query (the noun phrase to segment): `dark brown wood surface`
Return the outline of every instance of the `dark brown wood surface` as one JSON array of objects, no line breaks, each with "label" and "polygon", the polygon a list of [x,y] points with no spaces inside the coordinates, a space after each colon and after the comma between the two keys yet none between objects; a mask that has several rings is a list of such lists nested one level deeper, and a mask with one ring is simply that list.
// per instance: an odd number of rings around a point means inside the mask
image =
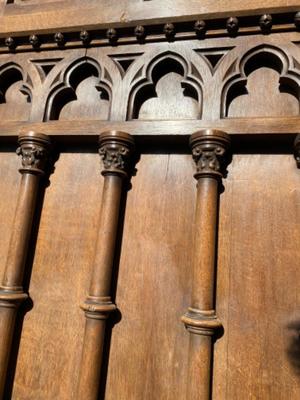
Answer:
[{"label": "dark brown wood surface", "polygon": [[246,398],[278,398],[297,399],[300,395],[297,331],[299,327],[299,299],[295,283],[299,278],[298,260],[299,256],[299,247],[292,242],[299,234],[299,226],[297,222],[299,213],[299,175],[293,159],[288,155],[251,155],[234,155],[225,183],[225,192],[221,195],[217,303],[218,315],[224,325],[224,336],[215,344],[215,356],[214,395],[215,399]]},{"label": "dark brown wood surface", "polygon": [[[140,0],[121,2],[17,0],[1,3],[0,37],[13,40],[0,40],[0,259],[2,307],[7,301],[7,278],[10,295],[23,292],[28,298],[11,317],[9,308],[0,307],[0,359],[9,358],[7,367],[2,361],[0,384],[4,391],[3,400],[89,400],[206,400],[297,400],[300,396],[299,338],[300,322],[299,275],[300,199],[300,139],[293,140],[300,132],[299,100],[300,82],[300,15],[294,20],[299,4],[293,1],[216,2]],[[20,190],[19,162],[16,153],[18,137],[25,137],[31,131],[48,136],[52,143],[49,178],[40,188],[35,175],[24,179]],[[196,151],[189,146],[190,135],[202,130],[207,133],[221,130],[229,135],[231,143],[228,171],[220,183],[206,171],[214,170],[222,152],[222,141]],[[104,171],[98,155],[99,135],[107,132],[115,139],[115,131],[122,132],[110,152],[104,154]],[[121,180],[127,146],[133,139],[135,143],[130,184]],[[194,33],[193,23],[199,19],[211,24],[206,36]],[[78,32],[93,28],[91,43],[84,42]],[[141,24],[153,31],[147,38],[140,38],[133,30],[138,24],[137,34],[143,32]],[[55,42],[53,34],[63,32],[66,42]],[[273,30],[267,28],[268,16],[259,16],[272,13]],[[193,177],[197,169],[204,174],[197,183]],[[233,33],[238,23],[243,25]]]}]

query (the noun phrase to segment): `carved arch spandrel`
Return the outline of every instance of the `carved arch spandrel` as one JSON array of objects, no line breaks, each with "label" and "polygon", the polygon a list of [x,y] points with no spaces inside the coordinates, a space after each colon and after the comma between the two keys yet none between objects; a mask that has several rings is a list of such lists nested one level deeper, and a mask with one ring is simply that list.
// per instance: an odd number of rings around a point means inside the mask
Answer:
[{"label": "carved arch spandrel", "polygon": [[162,120],[175,119],[200,119],[202,114],[203,90],[202,88],[203,80],[197,68],[186,58],[175,52],[167,51],[153,58],[144,69],[138,71],[133,79],[133,83],[129,97],[127,115],[127,119],[158,119]]},{"label": "carved arch spandrel", "polygon": [[299,115],[299,99],[300,71],[297,71],[291,57],[286,51],[271,44],[264,43],[249,49],[239,58],[237,58],[230,64],[224,77],[224,84],[221,96],[221,118],[232,117],[259,116],[269,117],[289,115]]},{"label": "carved arch spandrel", "polygon": [[[193,46],[193,51],[196,55],[207,67],[208,73],[205,74],[204,87],[203,116],[202,118],[206,120],[212,120],[219,119],[219,113],[221,98],[220,88],[222,88],[224,68],[226,72],[228,62],[232,57],[233,53],[238,44],[233,44],[231,40],[229,42],[225,42],[224,46],[220,47],[219,42],[215,40],[209,47],[201,44],[197,47]],[[216,55],[216,54],[220,56],[215,64],[210,58],[211,55]],[[201,72],[203,68],[201,65]]]},{"label": "carved arch spandrel", "polygon": [[72,63],[57,76],[52,85],[47,101],[44,120],[71,119],[71,120],[80,119],[108,119],[111,99],[112,85],[112,81],[109,73],[106,69],[101,67],[99,63],[94,59],[89,57],[83,57],[76,60]]},{"label": "carved arch spandrel", "polygon": [[0,66],[0,119],[5,121],[25,121],[29,119],[30,115],[32,96],[32,82],[29,76],[21,65],[12,61],[4,63]]}]

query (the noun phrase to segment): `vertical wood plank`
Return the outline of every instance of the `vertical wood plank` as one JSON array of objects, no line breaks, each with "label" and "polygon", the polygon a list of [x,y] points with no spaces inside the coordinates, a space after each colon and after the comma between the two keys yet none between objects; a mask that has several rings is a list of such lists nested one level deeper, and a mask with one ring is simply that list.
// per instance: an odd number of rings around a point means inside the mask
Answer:
[{"label": "vertical wood plank", "polygon": [[[299,220],[300,216],[300,177],[291,154],[235,154],[230,166],[228,177],[224,183],[227,188],[221,198],[220,216],[217,306],[218,315],[224,326],[224,336],[214,346],[214,398],[237,399],[297,399],[300,394],[299,369],[294,367],[294,361],[298,360],[299,336],[296,331],[290,329],[291,322],[299,328],[299,315],[300,299],[298,290],[300,250],[297,240],[300,234]],[[295,342],[291,339],[295,334]]]},{"label": "vertical wood plank", "polygon": [[120,319],[112,330],[105,395],[105,400],[115,400],[140,399],[179,400],[184,399],[187,377],[188,360],[185,356],[188,350],[188,337],[180,322],[181,313],[190,303],[190,291],[191,229],[186,228],[192,225],[195,201],[195,187],[191,179],[193,168],[191,157],[185,154],[142,154],[137,167],[137,173],[132,179],[132,188],[128,193],[117,288],[116,302],[121,312]]}]

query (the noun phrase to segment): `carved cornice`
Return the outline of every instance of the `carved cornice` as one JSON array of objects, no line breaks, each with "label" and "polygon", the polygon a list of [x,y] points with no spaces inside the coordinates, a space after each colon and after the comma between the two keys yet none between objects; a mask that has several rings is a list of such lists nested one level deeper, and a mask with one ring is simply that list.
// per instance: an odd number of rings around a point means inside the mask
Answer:
[{"label": "carved cornice", "polygon": [[81,309],[85,312],[86,317],[92,319],[107,319],[111,313],[117,309],[116,305],[112,302],[110,297],[102,297],[88,296],[84,303],[81,305]]},{"label": "carved cornice", "polygon": [[230,145],[230,138],[224,131],[206,129],[206,130],[199,131],[193,134],[190,139],[190,143],[192,150],[193,158],[196,164],[197,171],[194,175],[196,179],[207,176],[222,178],[224,175],[228,159],[228,155],[227,151]]},{"label": "carved cornice", "polygon": [[115,175],[119,176],[123,178],[127,178],[130,173],[132,165],[132,157],[134,149],[134,142],[132,136],[124,132],[116,131],[111,131],[109,132],[105,132],[100,135],[99,142],[100,145],[99,152],[103,162],[103,166],[102,175]]},{"label": "carved cornice", "polygon": [[300,168],[300,133],[296,138],[294,144],[294,155],[297,165],[298,168]]},{"label": "carved cornice", "polygon": [[193,308],[189,308],[187,313],[182,317],[182,321],[185,325],[186,329],[191,333],[207,336],[211,336],[216,334],[222,327],[222,323],[220,321],[217,317],[214,310],[207,311],[203,311]]},{"label": "carved cornice", "polygon": [[159,23],[149,21],[144,25],[136,25],[133,20],[124,26],[124,23],[105,24],[98,27],[93,24],[92,28],[87,25],[82,30],[68,29],[62,27],[58,30],[50,30],[46,33],[37,29],[31,29],[29,35],[23,32],[15,36],[8,36],[0,38],[0,51],[18,51],[22,51],[28,47],[40,51],[55,47],[64,48],[93,45],[100,46],[104,46],[120,44],[127,44],[154,42],[166,40],[171,41],[178,39],[202,39],[212,37],[232,36],[250,34],[268,34],[274,32],[278,32],[296,30],[300,30],[300,12],[289,11],[285,12],[270,14],[258,14],[228,15],[227,17],[215,18],[211,16],[206,19],[196,20],[191,20],[191,16],[184,18],[180,16],[180,21],[164,19],[164,23]]},{"label": "carved cornice", "polygon": [[32,132],[28,132],[28,133],[20,135],[18,140],[20,147],[16,150],[17,154],[21,156],[22,168],[18,169],[22,173],[30,173],[39,175],[43,175],[46,170],[47,163],[49,160],[49,152],[51,145],[49,137],[43,134],[39,133]]}]

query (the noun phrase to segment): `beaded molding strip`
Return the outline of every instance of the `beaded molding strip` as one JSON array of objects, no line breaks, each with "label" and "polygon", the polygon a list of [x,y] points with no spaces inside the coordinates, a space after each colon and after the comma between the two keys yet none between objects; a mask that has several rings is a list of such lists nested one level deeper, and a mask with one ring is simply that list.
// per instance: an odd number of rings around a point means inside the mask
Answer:
[{"label": "beaded molding strip", "polygon": [[83,30],[79,32],[55,32],[52,34],[32,34],[29,36],[16,36],[12,35],[5,38],[0,38],[0,47],[6,48],[10,51],[34,49],[46,49],[56,47],[62,48],[84,46],[105,46],[109,45],[142,43],[162,41],[172,41],[188,39],[202,39],[214,37],[222,37],[226,36],[233,37],[245,35],[262,34],[269,34],[273,32],[293,31],[300,30],[300,12],[294,13],[257,15],[248,17],[244,16],[238,18],[234,16],[225,19],[207,20],[203,20],[175,23],[170,22],[163,25],[132,26],[123,28],[113,27],[103,30]]}]

